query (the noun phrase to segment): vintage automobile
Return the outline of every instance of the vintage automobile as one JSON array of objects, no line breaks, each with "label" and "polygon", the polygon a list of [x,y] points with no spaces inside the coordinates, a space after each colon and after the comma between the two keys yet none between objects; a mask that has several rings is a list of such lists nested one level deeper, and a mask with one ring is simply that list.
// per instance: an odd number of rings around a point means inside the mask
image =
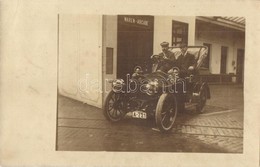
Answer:
[{"label": "vintage automobile", "polygon": [[[179,76],[179,70],[176,66],[167,72],[160,71],[156,69],[157,62],[151,73],[145,74],[140,66],[135,67],[134,72],[131,77],[129,73],[126,81],[122,79],[116,79],[112,81],[112,89],[107,96],[103,108],[103,113],[107,120],[114,122],[122,121],[127,113],[134,118],[144,119],[155,118],[156,125],[161,132],[167,132],[171,130],[174,124],[178,112],[182,112],[184,103],[192,104],[195,105],[196,113],[202,113],[207,99],[210,99],[210,91],[207,83],[198,81],[198,72],[201,65],[207,54],[207,47],[203,46],[188,46],[188,53],[193,54],[196,61],[195,67],[189,75],[182,77]],[[181,53],[179,47],[170,47],[171,51],[177,56]]]}]

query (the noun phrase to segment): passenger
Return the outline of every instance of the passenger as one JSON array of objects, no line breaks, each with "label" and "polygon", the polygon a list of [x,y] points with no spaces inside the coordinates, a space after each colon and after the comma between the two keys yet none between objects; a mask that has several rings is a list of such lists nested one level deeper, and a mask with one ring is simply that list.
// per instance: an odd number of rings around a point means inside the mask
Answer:
[{"label": "passenger", "polygon": [[174,53],[169,50],[169,43],[167,42],[163,42],[160,44],[162,48],[162,52],[158,55],[154,55],[150,58],[155,59],[156,59],[157,63],[155,69],[158,71],[162,71],[166,73],[173,67],[176,60],[174,54]]},{"label": "passenger", "polygon": [[194,55],[191,54],[187,52],[188,47],[187,46],[185,43],[182,43],[180,46],[181,51],[181,55],[176,59],[176,65],[174,65],[180,69],[180,75],[179,73],[180,77],[185,77],[192,73],[193,73],[194,69],[196,65],[196,63]]}]

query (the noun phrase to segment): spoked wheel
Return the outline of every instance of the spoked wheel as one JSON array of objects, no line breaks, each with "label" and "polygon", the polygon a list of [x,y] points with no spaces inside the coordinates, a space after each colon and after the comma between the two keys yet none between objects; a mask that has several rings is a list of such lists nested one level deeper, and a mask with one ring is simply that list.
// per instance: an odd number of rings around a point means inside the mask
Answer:
[{"label": "spoked wheel", "polygon": [[196,107],[197,114],[198,113],[203,113],[204,112],[204,108],[206,104],[207,98],[207,90],[204,88],[202,88],[200,92],[199,99],[199,101]]},{"label": "spoked wheel", "polygon": [[107,120],[111,121],[112,122],[117,122],[123,119],[125,115],[125,112],[123,110],[123,105],[122,94],[111,91],[108,95],[105,101],[105,103],[103,109],[103,113]]},{"label": "spoked wheel", "polygon": [[166,94],[166,93],[161,95],[158,101],[156,109],[156,115],[155,120],[156,118],[156,123],[158,127],[161,132],[167,132],[171,130],[175,121],[177,114],[177,101],[175,96],[174,95]]}]

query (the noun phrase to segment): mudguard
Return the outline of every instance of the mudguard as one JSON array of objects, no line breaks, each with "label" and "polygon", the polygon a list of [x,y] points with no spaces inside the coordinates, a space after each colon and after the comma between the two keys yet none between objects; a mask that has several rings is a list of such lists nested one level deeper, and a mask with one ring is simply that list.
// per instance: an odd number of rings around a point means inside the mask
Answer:
[{"label": "mudguard", "polygon": [[207,98],[210,99],[211,97],[210,90],[208,84],[205,82],[203,82],[200,88],[200,91],[205,88],[207,91]]},{"label": "mudguard", "polygon": [[211,95],[209,87],[207,83],[206,82],[200,83],[202,82],[196,82],[193,88],[193,92],[199,94],[200,93],[202,89],[206,89],[207,91],[207,99],[210,99],[211,97]]}]

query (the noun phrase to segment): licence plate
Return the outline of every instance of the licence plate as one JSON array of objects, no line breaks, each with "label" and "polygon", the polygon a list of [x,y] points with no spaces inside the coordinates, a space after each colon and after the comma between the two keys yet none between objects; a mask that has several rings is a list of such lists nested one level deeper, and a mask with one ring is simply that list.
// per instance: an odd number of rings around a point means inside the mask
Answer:
[{"label": "licence plate", "polygon": [[132,116],[134,118],[147,119],[147,114],[145,112],[139,111],[133,111]]}]

